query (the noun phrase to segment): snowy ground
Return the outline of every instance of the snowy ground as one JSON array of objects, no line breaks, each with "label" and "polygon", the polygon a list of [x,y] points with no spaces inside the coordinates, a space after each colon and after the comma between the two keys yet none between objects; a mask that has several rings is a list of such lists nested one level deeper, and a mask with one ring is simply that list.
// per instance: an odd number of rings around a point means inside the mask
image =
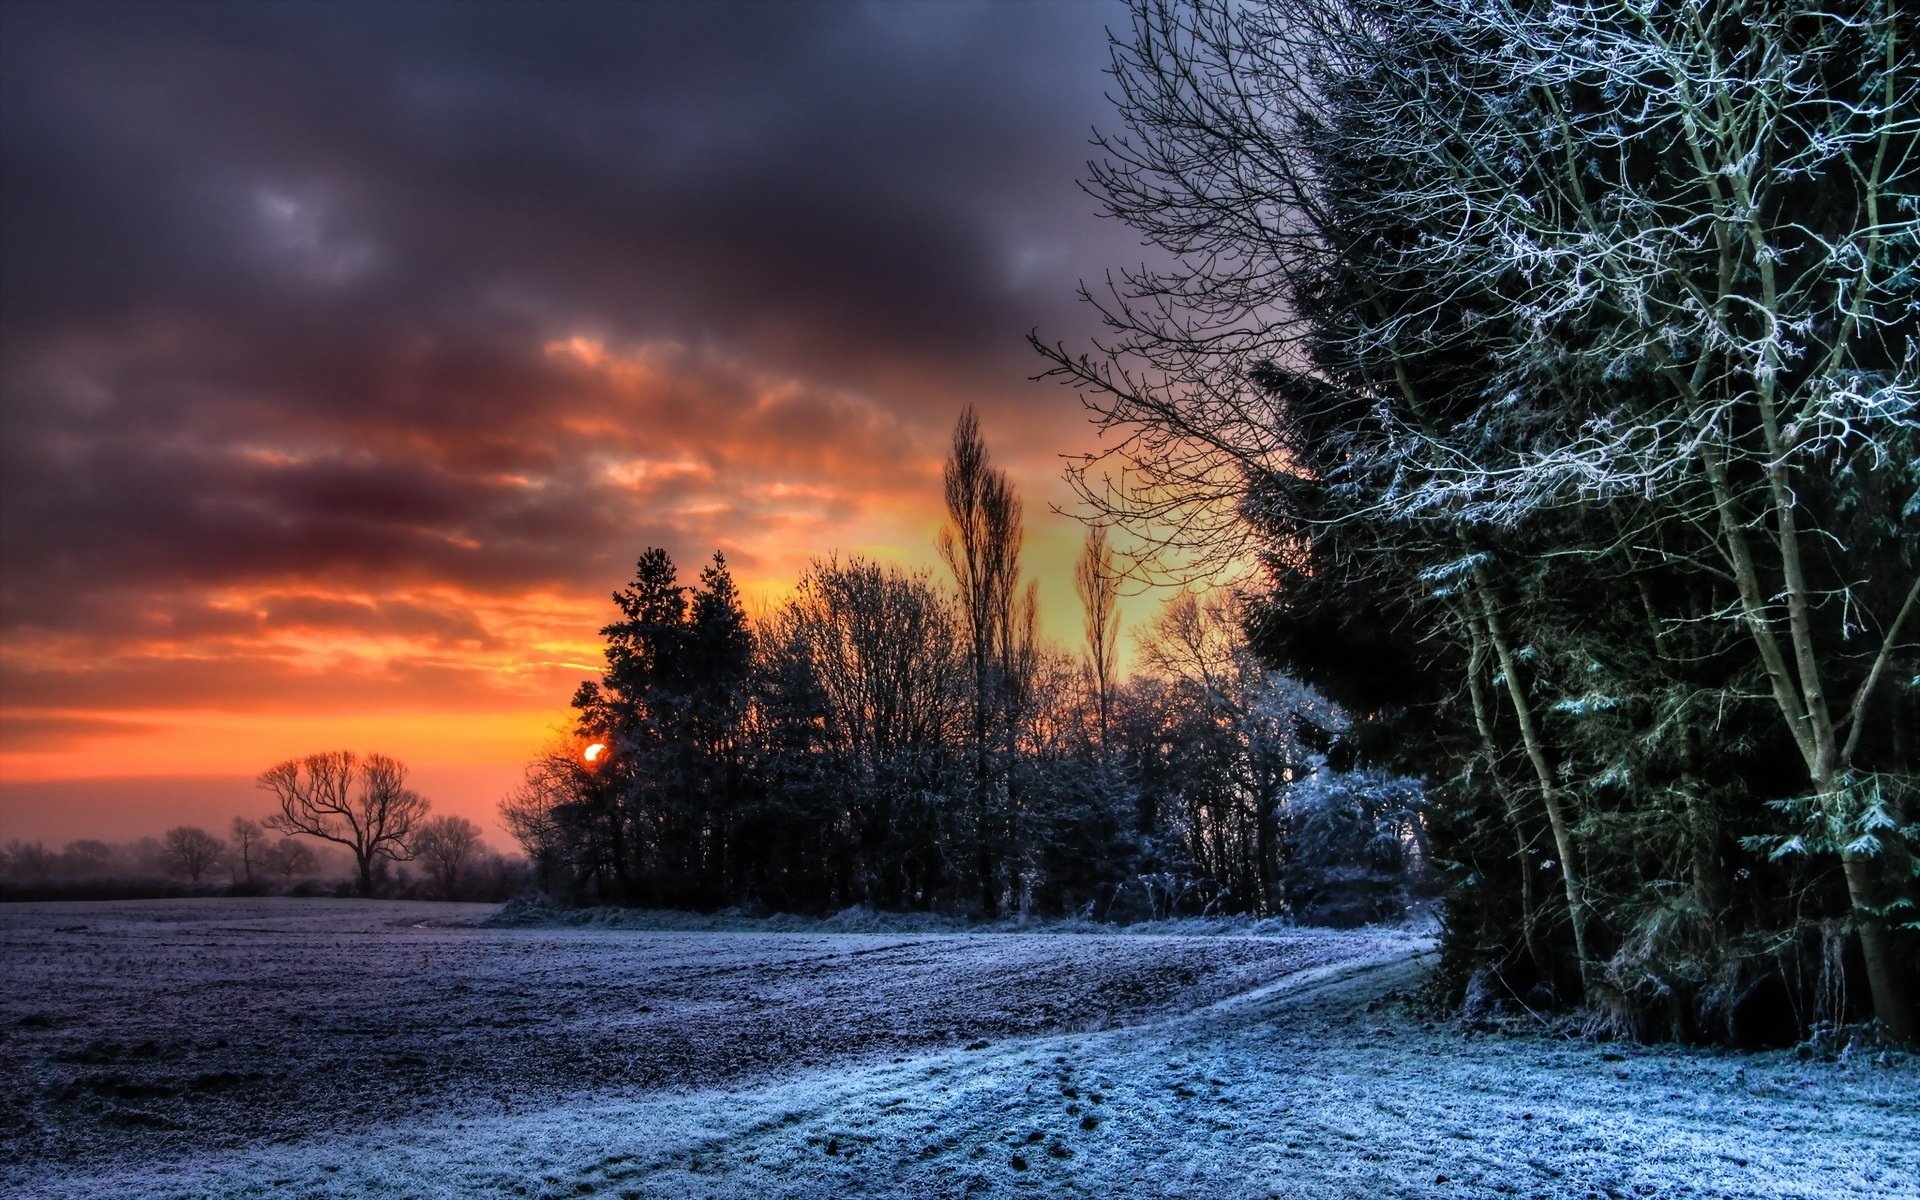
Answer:
[{"label": "snowy ground", "polygon": [[1384,996],[1416,984],[1424,942],[1407,935],[1302,930],[1280,937],[682,933],[476,926],[477,907],[313,901],[193,901],[0,907],[0,1069],[11,1083],[0,1117],[0,1194],[37,1196],[1173,1196],[1920,1197],[1920,1068],[1597,1046],[1545,1038],[1491,1038],[1433,1026]]}]

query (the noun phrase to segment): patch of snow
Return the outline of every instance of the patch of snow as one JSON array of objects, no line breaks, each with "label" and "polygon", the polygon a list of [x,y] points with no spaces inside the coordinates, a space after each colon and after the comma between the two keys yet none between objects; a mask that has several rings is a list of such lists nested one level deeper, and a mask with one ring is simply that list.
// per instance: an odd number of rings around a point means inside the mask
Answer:
[{"label": "patch of snow", "polygon": [[[636,1196],[1773,1197],[1914,1200],[1920,1192],[1920,1067],[1600,1045],[1541,1037],[1487,1037],[1428,1021],[1389,997],[1417,987],[1428,942],[1405,933],[1298,930],[1263,938],[701,933],[482,928],[373,905],[247,901],[200,919],[202,900],[163,910],[135,906],[15,906],[0,913],[2,1062],[17,1085],[0,1191],[27,1196]],[[148,1112],[168,1127],[112,1123],[114,1113]],[[247,1074],[244,1089],[220,1085],[218,1070]]]}]

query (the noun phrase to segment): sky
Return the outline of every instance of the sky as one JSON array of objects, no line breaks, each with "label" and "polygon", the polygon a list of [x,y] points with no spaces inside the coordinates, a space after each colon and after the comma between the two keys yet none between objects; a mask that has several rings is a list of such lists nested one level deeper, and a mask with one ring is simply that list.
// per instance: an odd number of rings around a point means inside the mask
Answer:
[{"label": "sky", "polygon": [[597,633],[644,547],[666,547],[688,578],[721,550],[753,607],[776,605],[810,557],[836,552],[936,568],[940,467],[956,416],[969,403],[1026,502],[1029,573],[1040,581],[1045,627],[1063,643],[1079,636],[1069,565],[1081,538],[1061,459],[1099,444],[1076,395],[1044,380],[1026,333],[1083,344],[1098,328],[1074,288],[1145,253],[1079,189],[1094,127],[1109,128],[1106,28],[1127,21],[1119,0],[1048,3],[41,4],[9,0],[0,11],[0,840],[126,837],[266,812],[252,778],[284,757],[334,748],[395,754],[439,810],[470,816],[506,849],[494,808],[527,759],[567,724],[567,698],[600,664]]}]

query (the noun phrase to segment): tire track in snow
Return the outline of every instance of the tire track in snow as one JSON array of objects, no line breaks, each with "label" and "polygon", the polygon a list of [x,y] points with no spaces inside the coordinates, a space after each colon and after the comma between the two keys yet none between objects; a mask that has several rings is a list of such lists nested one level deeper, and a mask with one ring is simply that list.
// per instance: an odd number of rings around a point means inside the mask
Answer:
[{"label": "tire track in snow", "polygon": [[[1267,983],[1215,1000],[1187,1013],[1161,1014],[1101,1034],[1059,1033],[1006,1040],[956,1055],[949,1052],[911,1063],[863,1073],[836,1089],[831,1100],[756,1121],[726,1133],[698,1138],[644,1164],[629,1155],[619,1156],[616,1170],[604,1161],[581,1172],[573,1183],[582,1188],[642,1186],[637,1195],[793,1195],[772,1180],[717,1182],[712,1173],[728,1162],[759,1166],[765,1157],[752,1151],[770,1139],[801,1144],[852,1164],[862,1156],[859,1148],[883,1141],[887,1135],[865,1131],[858,1113],[887,1113],[896,1128],[902,1119],[939,1113],[941,1120],[919,1130],[927,1136],[915,1157],[922,1161],[993,1144],[1018,1176],[1049,1158],[1070,1158],[1072,1148],[1032,1112],[1030,1082],[1013,1104],[999,1103],[1006,1080],[1033,1073],[1027,1068],[1067,1067],[1091,1040],[1179,1044],[1283,1016],[1287,1009],[1361,996],[1367,999],[1420,980],[1431,948],[1410,944],[1382,955],[1294,971]],[[1113,1083],[1080,1086],[1064,1082],[1066,1102],[1063,1129],[1078,1125],[1082,1133],[1093,1133],[1110,1118],[1095,1110],[1107,1107]],[[990,1172],[963,1173],[953,1194],[970,1194],[995,1185]],[[848,1179],[817,1180],[820,1195],[853,1195]],[[775,1176],[804,1175],[798,1164],[775,1153]],[[934,1182],[916,1177],[912,1194],[930,1196],[949,1194]],[[942,1094],[939,1104],[899,1111],[932,1089]]]}]

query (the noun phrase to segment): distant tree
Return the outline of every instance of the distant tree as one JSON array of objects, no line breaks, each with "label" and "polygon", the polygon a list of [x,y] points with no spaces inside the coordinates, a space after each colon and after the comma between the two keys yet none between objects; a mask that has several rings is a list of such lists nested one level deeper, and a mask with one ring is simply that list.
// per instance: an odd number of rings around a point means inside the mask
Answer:
[{"label": "distant tree", "polygon": [[207,870],[216,864],[226,852],[227,846],[221,839],[198,827],[180,826],[168,830],[162,840],[171,863],[192,882],[198,883]]},{"label": "distant tree", "polygon": [[1084,631],[1089,665],[1095,689],[1099,733],[1103,747],[1107,738],[1113,685],[1116,668],[1116,649],[1118,632],[1117,607],[1120,579],[1108,538],[1108,526],[1096,525],[1089,528],[1081,557],[1076,563],[1074,581],[1082,606]]},{"label": "distant tree", "polygon": [[264,868],[280,876],[284,883],[297,877],[312,874],[318,863],[312,848],[299,838],[288,836],[267,848],[260,857]]},{"label": "distant tree", "polygon": [[972,709],[977,866],[986,913],[997,916],[1004,886],[1002,860],[1016,837],[1009,826],[1014,813],[1003,765],[1032,674],[1037,596],[1032,588],[1021,594],[1019,557],[1024,537],[1022,505],[1004,470],[994,466],[974,409],[969,405],[958,420],[943,477],[948,523],[939,531],[938,548],[955,579],[965,620],[973,679]]},{"label": "distant tree", "polygon": [[138,839],[130,848],[129,855],[135,874],[146,877],[163,876],[168,870],[168,853],[161,840],[149,834]]},{"label": "distant tree", "polygon": [[67,875],[76,877],[97,876],[105,873],[111,864],[113,856],[112,848],[103,841],[84,839],[70,842],[63,848],[60,858],[61,870]]},{"label": "distant tree", "polygon": [[57,860],[55,856],[39,841],[29,843],[16,838],[7,844],[4,853],[4,860],[9,873],[18,878],[39,878],[51,872]]},{"label": "distant tree", "polygon": [[258,823],[243,817],[234,817],[230,827],[230,837],[235,852],[239,857],[246,882],[252,882],[252,869],[254,849],[261,839],[262,829]]},{"label": "distant tree", "polygon": [[373,867],[376,859],[410,860],[409,841],[430,807],[426,798],[405,786],[407,768],[395,759],[377,753],[361,758],[352,752],[336,751],[287,760],[262,773],[256,784],[276,797],[281,810],[268,818],[267,827],[284,833],[311,836],[347,847],[355,857],[360,895],[372,895]]},{"label": "distant tree", "polygon": [[965,670],[963,643],[951,603],[924,574],[911,574],[856,558],[846,563],[816,560],[802,577],[791,601],[767,623],[766,670],[805,679],[807,696],[816,701],[817,739],[808,746],[835,781],[835,820],[843,813],[854,845],[835,862],[846,867],[853,894],[871,905],[897,905],[941,887],[944,864],[931,829],[938,821],[927,800],[946,783],[945,771],[964,712],[959,685]]},{"label": "distant tree", "polygon": [[604,841],[589,838],[589,815],[598,782],[576,739],[564,739],[546,749],[526,766],[522,779],[501,802],[499,812],[507,828],[522,847],[534,869],[536,881],[542,889],[557,892],[567,888],[583,898],[586,885],[598,873],[601,885],[611,876],[611,865],[603,855]]},{"label": "distant tree", "polygon": [[624,618],[604,628],[607,668],[600,679],[583,682],[573,699],[581,739],[605,743],[607,750],[579,780],[577,803],[553,810],[591,852],[602,897],[630,902],[702,905],[724,896],[738,867],[735,827],[747,793],[744,737],[754,643],[736,588],[720,553],[701,573],[697,590],[678,584],[677,570],[666,551],[650,547],[638,560],[633,582],[612,597]]},{"label": "distant tree", "polygon": [[411,841],[412,854],[426,867],[439,897],[449,900],[455,896],[463,875],[481,850],[480,830],[472,821],[458,815],[444,815],[424,822]]}]

